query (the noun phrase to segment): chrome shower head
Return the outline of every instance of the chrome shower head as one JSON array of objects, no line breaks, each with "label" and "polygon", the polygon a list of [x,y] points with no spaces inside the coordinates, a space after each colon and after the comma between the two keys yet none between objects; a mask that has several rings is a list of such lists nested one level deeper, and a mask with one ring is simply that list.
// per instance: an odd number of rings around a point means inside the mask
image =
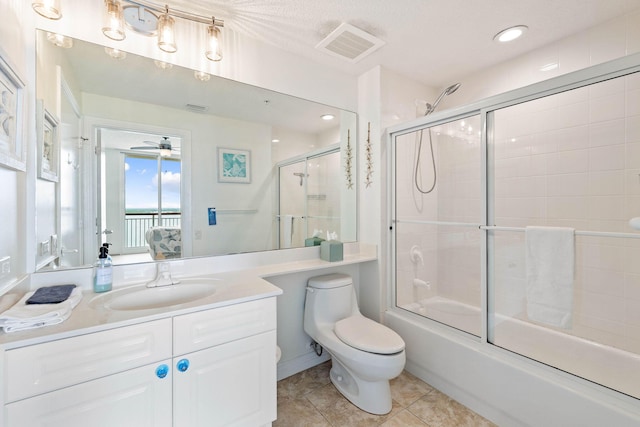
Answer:
[{"label": "chrome shower head", "polygon": [[456,83],[444,89],[443,91],[436,100],[433,104],[431,104],[427,103],[427,109],[425,113],[425,116],[430,114],[433,113],[440,102],[446,95],[450,95],[456,91],[461,85],[461,83]]}]

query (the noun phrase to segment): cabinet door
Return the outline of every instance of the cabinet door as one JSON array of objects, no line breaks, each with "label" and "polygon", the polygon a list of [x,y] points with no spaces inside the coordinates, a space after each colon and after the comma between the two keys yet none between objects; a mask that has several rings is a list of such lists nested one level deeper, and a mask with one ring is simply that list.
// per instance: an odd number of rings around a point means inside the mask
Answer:
[{"label": "cabinet door", "polygon": [[[171,359],[155,364],[149,365],[20,401],[5,405],[6,426],[95,427],[172,427],[172,392]],[[155,371],[163,365],[168,368],[164,377]]]},{"label": "cabinet door", "polygon": [[[174,358],[174,427],[194,427],[198,426],[215,427],[254,427],[270,423],[276,419],[276,364],[275,360],[276,342],[276,332],[272,331],[189,354],[179,358]],[[180,364],[184,368],[188,360],[188,367],[182,372],[176,366]]]}]

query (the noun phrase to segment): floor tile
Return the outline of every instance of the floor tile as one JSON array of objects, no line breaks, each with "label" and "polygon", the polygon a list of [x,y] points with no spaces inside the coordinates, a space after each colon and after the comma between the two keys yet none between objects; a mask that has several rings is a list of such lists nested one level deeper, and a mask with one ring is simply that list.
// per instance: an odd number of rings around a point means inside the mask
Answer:
[{"label": "floor tile", "polygon": [[273,423],[274,427],[444,427],[496,427],[492,423],[432,387],[406,371],[396,378],[390,381],[393,408],[389,414],[376,415],[363,411],[354,405],[340,393],[330,381],[329,374],[332,362],[329,361],[278,382],[278,419]]}]

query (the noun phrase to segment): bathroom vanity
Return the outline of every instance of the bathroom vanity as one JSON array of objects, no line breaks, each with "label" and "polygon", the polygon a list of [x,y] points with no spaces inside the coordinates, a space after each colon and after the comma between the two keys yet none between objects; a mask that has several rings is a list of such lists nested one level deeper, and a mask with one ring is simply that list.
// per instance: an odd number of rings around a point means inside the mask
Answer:
[{"label": "bathroom vanity", "polygon": [[208,301],[190,308],[136,316],[132,313],[110,313],[92,308],[90,291],[69,321],[85,323],[86,327],[60,334],[44,335],[54,328],[43,328],[36,331],[4,335],[3,421],[5,426],[61,425],[66,426],[269,426],[276,417],[276,297],[278,289],[264,282],[252,296],[247,295],[237,303]]},{"label": "bathroom vanity", "polygon": [[[330,263],[319,259],[319,247],[299,249],[290,253],[288,262],[282,262],[281,254],[270,253],[171,261],[171,272],[180,284],[148,289],[144,285],[154,274],[157,264],[141,264],[114,268],[114,291],[95,295],[90,289],[90,271],[39,273],[30,277],[29,289],[65,282],[83,284],[83,298],[69,319],[58,325],[8,334],[0,332],[1,427],[19,427],[41,425],[73,427],[207,426],[244,427],[270,426],[276,418],[276,360],[277,310],[283,290],[270,282],[293,281],[303,293],[307,275],[317,275],[333,269],[353,270],[377,260],[375,248],[349,243],[343,261]],[[302,327],[302,316],[294,293],[285,300],[284,311],[288,312],[284,322]],[[156,290],[170,293],[177,299],[168,304],[155,294]],[[292,335],[304,345],[306,335]],[[291,335],[291,329],[285,329],[283,335]],[[181,285],[186,292],[175,292]],[[201,288],[214,287],[212,292]],[[246,268],[250,261],[255,267]]]}]

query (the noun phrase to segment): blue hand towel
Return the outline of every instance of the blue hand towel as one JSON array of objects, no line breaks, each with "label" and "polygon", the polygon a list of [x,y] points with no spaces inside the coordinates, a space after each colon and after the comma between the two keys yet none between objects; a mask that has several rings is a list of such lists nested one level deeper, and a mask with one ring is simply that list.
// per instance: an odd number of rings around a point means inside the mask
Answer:
[{"label": "blue hand towel", "polygon": [[38,288],[33,295],[26,300],[25,304],[57,304],[66,301],[69,297],[76,285],[72,284],[65,285],[58,285],[47,287]]}]

